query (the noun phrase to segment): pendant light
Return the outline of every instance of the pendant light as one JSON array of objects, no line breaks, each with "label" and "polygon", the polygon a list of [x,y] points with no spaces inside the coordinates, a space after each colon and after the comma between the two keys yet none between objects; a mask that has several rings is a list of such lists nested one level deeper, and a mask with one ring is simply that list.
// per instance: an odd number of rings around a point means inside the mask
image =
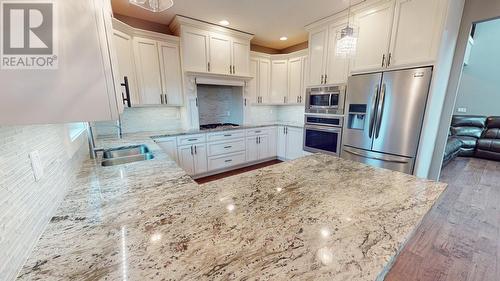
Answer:
[{"label": "pendant light", "polygon": [[130,3],[152,12],[162,12],[170,8],[174,5],[173,0],[129,0]]},{"label": "pendant light", "polygon": [[354,28],[350,24],[351,2],[351,0],[349,2],[347,26],[341,30],[337,41],[336,50],[336,55],[344,57],[350,56],[355,54],[356,49],[357,45],[357,39]]}]

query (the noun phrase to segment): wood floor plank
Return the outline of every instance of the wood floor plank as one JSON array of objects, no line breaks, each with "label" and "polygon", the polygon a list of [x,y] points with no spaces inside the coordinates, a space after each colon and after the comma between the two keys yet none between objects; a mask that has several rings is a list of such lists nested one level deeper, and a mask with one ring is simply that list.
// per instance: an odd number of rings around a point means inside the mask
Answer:
[{"label": "wood floor plank", "polygon": [[441,180],[450,184],[433,208],[424,218],[422,223],[408,242],[387,276],[387,281],[500,281],[500,163],[486,160],[470,158],[457,158],[443,169]]}]

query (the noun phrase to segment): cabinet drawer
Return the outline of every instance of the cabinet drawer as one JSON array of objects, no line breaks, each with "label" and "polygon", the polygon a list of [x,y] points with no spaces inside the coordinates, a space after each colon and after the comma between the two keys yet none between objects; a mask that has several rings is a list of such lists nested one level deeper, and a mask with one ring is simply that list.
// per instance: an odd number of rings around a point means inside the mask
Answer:
[{"label": "cabinet drawer", "polygon": [[245,140],[243,139],[236,139],[238,140],[220,142],[214,143],[209,143],[208,146],[208,156],[213,156],[231,153],[242,151],[245,151]]},{"label": "cabinet drawer", "polygon": [[216,141],[220,141],[229,139],[244,138],[245,136],[245,131],[240,130],[238,131],[227,131],[223,132],[211,133],[207,134],[207,141],[209,142]]},{"label": "cabinet drawer", "polygon": [[206,142],[206,134],[198,134],[194,135],[190,135],[182,136],[177,137],[177,145],[180,146],[193,144],[202,143]]},{"label": "cabinet drawer", "polygon": [[221,156],[211,157],[208,158],[208,165],[209,171],[219,170],[222,169],[246,163],[245,162],[246,157],[245,152],[240,152],[238,153],[233,153],[235,154]]},{"label": "cabinet drawer", "polygon": [[269,130],[269,127],[265,127],[261,128],[249,129],[246,131],[246,135],[249,136],[255,136],[259,135],[268,134]]}]

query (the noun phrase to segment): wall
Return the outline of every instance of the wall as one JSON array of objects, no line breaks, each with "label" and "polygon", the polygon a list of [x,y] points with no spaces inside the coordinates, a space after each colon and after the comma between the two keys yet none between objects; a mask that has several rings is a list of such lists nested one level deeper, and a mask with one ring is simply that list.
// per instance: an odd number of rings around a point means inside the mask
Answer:
[{"label": "wall", "polygon": [[165,25],[158,23],[132,17],[114,13],[114,17],[120,21],[129,25],[135,28],[151,31],[156,32],[172,35],[173,34],[170,30],[168,26],[169,25]]},{"label": "wall", "polygon": [[[500,115],[500,51],[500,20],[495,20],[477,24],[474,40],[474,45],[472,49],[469,64],[464,66],[455,107],[455,114],[460,114],[492,116]],[[467,108],[467,113],[458,113],[457,108]]]},{"label": "wall", "polygon": [[308,42],[306,41],[286,48],[281,50],[271,48],[253,44],[251,46],[251,51],[269,54],[287,54],[298,51],[303,50],[308,48]]},{"label": "wall", "polygon": [[240,125],[243,124],[243,98],[242,87],[223,86],[205,85],[198,85],[197,90],[199,110],[199,115],[200,125],[203,125],[219,123],[231,123]]},{"label": "wall", "polygon": [[[124,112],[121,116],[122,133],[130,133],[156,131],[173,131],[182,129],[182,122],[180,114],[180,108],[176,107],[139,107],[135,108],[125,108]],[[96,122],[94,125],[94,131],[97,136],[116,135],[118,130],[116,122]]]},{"label": "wall", "polygon": [[[83,160],[88,156],[88,149],[85,133],[73,142],[68,138],[69,134],[65,125],[41,125],[39,126],[7,127],[0,126],[0,263],[0,280],[14,280],[55,211],[64,197],[81,165]],[[39,151],[43,166],[45,175],[39,182],[35,183],[28,154],[35,150]]]},{"label": "wall", "polygon": [[459,35],[453,60],[453,62],[446,95],[442,109],[442,113],[439,119],[439,132],[435,142],[435,147],[433,154],[432,164],[430,170],[430,178],[438,178],[440,174],[441,168],[449,127],[455,106],[459,84],[461,77],[466,48],[472,24],[483,21],[500,17],[500,1],[496,0],[466,0],[460,27]]},{"label": "wall", "polygon": [[289,106],[282,106],[278,107],[277,117],[277,121],[285,123],[291,123],[303,125],[304,123],[305,106],[303,105],[291,105]]}]

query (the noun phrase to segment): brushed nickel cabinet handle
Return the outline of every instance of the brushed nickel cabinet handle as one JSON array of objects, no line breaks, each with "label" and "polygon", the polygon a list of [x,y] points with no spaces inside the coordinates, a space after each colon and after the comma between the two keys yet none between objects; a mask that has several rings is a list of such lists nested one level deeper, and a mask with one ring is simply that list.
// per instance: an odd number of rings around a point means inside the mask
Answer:
[{"label": "brushed nickel cabinet handle", "polygon": [[211,71],[211,67],[210,62],[207,63],[208,71],[209,73]]},{"label": "brushed nickel cabinet handle", "polygon": [[324,84],[327,84],[327,81],[328,75],[326,74],[325,73]]},{"label": "brushed nickel cabinet handle", "polygon": [[230,160],[225,160],[225,163],[229,163],[232,162],[232,159],[228,159]]},{"label": "brushed nickel cabinet handle", "polygon": [[226,146],[223,148],[227,149],[232,148],[232,146]]},{"label": "brushed nickel cabinet handle", "polygon": [[392,53],[389,53],[388,58],[387,67],[389,67],[391,65]]},{"label": "brushed nickel cabinet handle", "polygon": [[383,54],[382,61],[382,67],[385,67],[385,64],[386,56],[387,55]]},{"label": "brushed nickel cabinet handle", "polygon": [[161,104],[164,104],[164,95],[162,94],[160,94],[160,100]]},{"label": "brushed nickel cabinet handle", "polygon": [[196,155],[197,153],[197,146],[194,146],[194,149]]}]

